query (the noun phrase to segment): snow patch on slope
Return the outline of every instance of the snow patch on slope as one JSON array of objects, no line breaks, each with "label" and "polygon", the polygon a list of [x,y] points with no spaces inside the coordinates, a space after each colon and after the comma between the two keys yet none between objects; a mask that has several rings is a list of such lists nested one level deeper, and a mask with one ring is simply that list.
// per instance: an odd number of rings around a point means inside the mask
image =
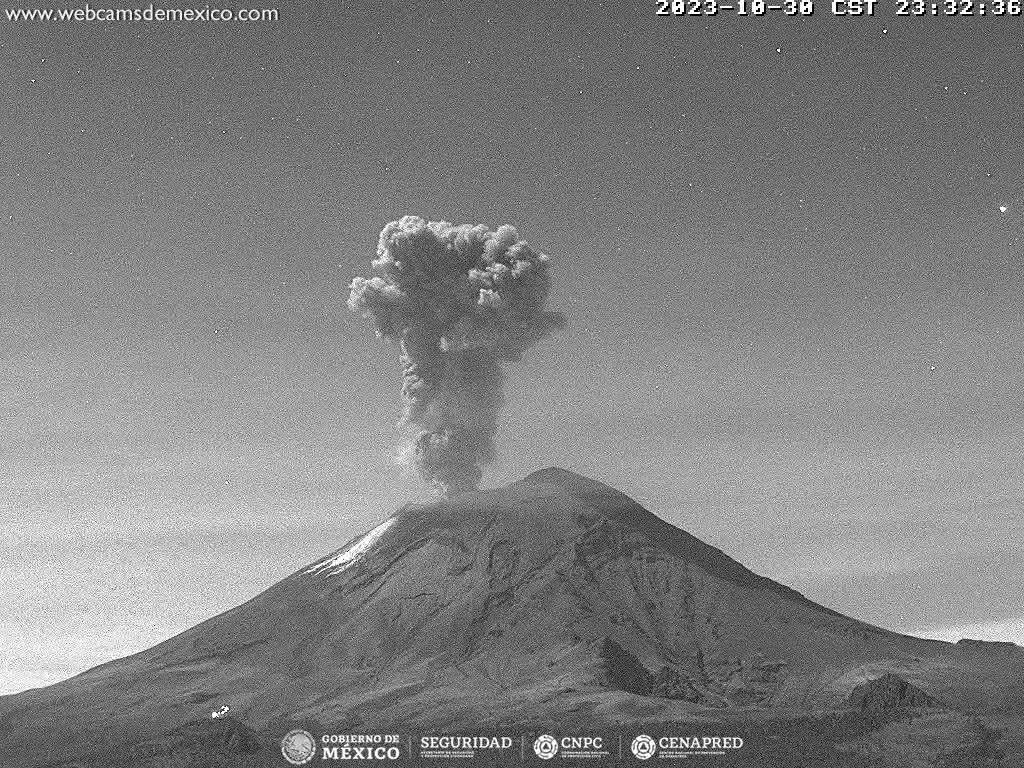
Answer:
[{"label": "snow patch on slope", "polygon": [[307,569],[303,573],[310,574],[318,573],[326,577],[340,573],[364,556],[389,528],[395,522],[395,518],[390,518],[338,553],[330,556]]}]

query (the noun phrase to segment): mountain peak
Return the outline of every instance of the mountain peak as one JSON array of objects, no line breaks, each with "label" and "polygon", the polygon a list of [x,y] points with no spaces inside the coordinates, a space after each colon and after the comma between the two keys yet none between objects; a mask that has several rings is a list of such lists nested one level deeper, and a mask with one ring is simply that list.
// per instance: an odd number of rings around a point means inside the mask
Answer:
[{"label": "mountain peak", "polygon": [[[417,728],[464,727],[470,722],[521,723],[545,716],[559,722],[583,710],[613,723],[636,718],[677,719],[696,707],[781,707],[843,704],[868,673],[892,672],[930,696],[940,689],[948,702],[952,683],[985,673],[994,657],[1015,675],[1024,663],[1005,653],[963,652],[943,643],[904,637],[843,616],[745,568],[723,552],[670,523],[612,487],[564,469],[549,466],[511,484],[404,507],[366,533],[235,608],[139,654],[107,664],[52,687],[0,701],[0,747],[30,743],[39,764],[65,758],[68,745],[56,730],[39,744],[37,722],[58,716],[75,733],[101,732],[111,722],[147,738],[156,722],[178,727],[226,706],[249,727],[281,737],[276,723],[316,721],[344,730],[400,723]],[[955,679],[941,670],[957,667]]]},{"label": "mountain peak", "polygon": [[[796,591],[754,573],[719,550],[650,511],[626,494],[601,482],[559,467],[547,467],[505,486],[469,492],[423,504],[408,504],[400,510],[398,523],[380,545],[387,557],[426,538],[447,537],[455,532],[470,542],[494,535],[513,543],[520,553],[548,551],[554,541],[572,547],[596,547],[609,553],[636,549],[657,552],[662,556],[688,562],[719,578],[741,586],[773,590],[788,599],[810,602]],[[831,613],[828,609],[815,605],[816,609]]]},{"label": "mountain peak", "polygon": [[540,484],[557,485],[565,487],[570,487],[574,485],[587,485],[600,486],[600,483],[573,472],[557,467],[549,467],[536,471],[524,478],[522,482],[533,484]]}]

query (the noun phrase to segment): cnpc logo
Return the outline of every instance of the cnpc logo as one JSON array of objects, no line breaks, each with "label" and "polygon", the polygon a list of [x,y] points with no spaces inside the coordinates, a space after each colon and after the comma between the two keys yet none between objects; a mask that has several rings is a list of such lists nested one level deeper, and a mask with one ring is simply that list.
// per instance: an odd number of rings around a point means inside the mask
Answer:
[{"label": "cnpc logo", "polygon": [[534,741],[533,748],[536,755],[543,760],[548,760],[553,758],[557,755],[559,748],[557,740],[552,736],[548,734],[543,734]]},{"label": "cnpc logo", "polygon": [[565,757],[594,757],[596,753],[600,754],[604,747],[604,739],[600,736],[564,736],[558,739],[548,734],[543,734],[534,741],[533,749],[536,755],[544,760],[553,759],[561,750]]}]

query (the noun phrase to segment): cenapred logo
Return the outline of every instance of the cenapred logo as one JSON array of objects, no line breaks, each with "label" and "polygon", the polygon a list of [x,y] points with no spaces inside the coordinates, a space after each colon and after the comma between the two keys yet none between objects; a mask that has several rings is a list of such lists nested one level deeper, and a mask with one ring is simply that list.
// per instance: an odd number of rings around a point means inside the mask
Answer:
[{"label": "cenapred logo", "polygon": [[647,760],[653,757],[656,753],[657,749],[657,745],[654,739],[648,735],[644,734],[640,734],[631,742],[631,750],[634,756],[641,760]]},{"label": "cenapred logo", "polygon": [[534,751],[537,756],[545,761],[555,757],[559,748],[557,740],[552,736],[547,734],[543,734],[536,739],[533,746]]},{"label": "cenapred logo", "polygon": [[317,743],[311,733],[301,729],[295,729],[288,732],[282,739],[281,748],[282,754],[287,762],[293,765],[302,765],[312,760],[316,753]]}]

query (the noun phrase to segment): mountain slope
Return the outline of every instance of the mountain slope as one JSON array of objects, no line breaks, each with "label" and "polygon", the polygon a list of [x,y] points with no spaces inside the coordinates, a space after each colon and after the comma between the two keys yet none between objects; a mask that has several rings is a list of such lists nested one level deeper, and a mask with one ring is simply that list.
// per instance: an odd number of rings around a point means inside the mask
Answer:
[{"label": "mountain slope", "polygon": [[[591,724],[685,719],[706,711],[732,712],[739,708],[802,710],[844,706],[852,691],[868,679],[894,672],[947,706],[996,710],[1022,701],[1024,654],[1021,649],[944,643],[907,637],[849,619],[743,567],[720,551],[667,523],[613,488],[563,470],[548,468],[504,488],[475,492],[430,504],[407,506],[369,533],[278,583],[248,602],[141,653],[107,664],[48,688],[0,699],[0,749],[28,750],[40,762],[64,760],[71,750],[96,750],[130,732],[142,738],[203,717],[223,705],[253,729],[288,720],[330,723],[343,728],[509,726],[571,719],[583,712]],[[622,670],[632,664],[638,672],[625,685]]]}]

